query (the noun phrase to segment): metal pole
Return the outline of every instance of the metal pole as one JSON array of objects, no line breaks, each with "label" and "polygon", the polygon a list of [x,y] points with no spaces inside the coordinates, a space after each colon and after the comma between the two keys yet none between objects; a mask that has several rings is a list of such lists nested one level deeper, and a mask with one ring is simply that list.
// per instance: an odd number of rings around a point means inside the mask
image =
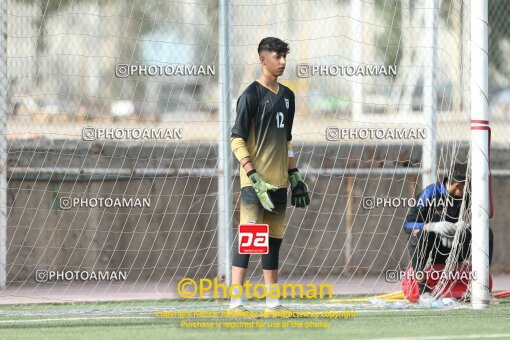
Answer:
[{"label": "metal pole", "polygon": [[7,162],[7,117],[8,113],[7,100],[8,85],[7,62],[7,6],[8,0],[0,0],[0,83],[0,148],[0,288],[6,287],[7,273],[7,176],[6,172]]},{"label": "metal pole", "polygon": [[232,201],[230,193],[232,182],[232,173],[230,141],[230,111],[231,99],[230,95],[229,30],[229,19],[228,0],[220,0],[219,53],[219,77],[221,102],[220,111],[220,125],[221,137],[218,149],[218,170],[219,170],[218,183],[218,276],[225,279],[226,286],[229,286],[231,282],[231,256],[230,252],[232,241],[232,227],[231,223],[232,209]]},{"label": "metal pole", "polygon": [[[351,12],[353,17],[351,31],[353,42],[353,55],[352,60],[355,65],[363,65],[363,46],[362,42],[363,38],[363,1],[359,0],[351,0]],[[360,121],[363,116],[363,79],[361,75],[356,75],[352,82],[352,121]]]},{"label": "metal pole", "polygon": [[462,113],[468,114],[471,104],[470,87],[470,48],[469,44],[470,38],[470,5],[468,1],[463,1],[461,5],[462,9],[462,40],[461,38],[462,48],[461,58],[462,76],[461,82],[462,86]]},{"label": "metal pole", "polygon": [[346,193],[347,197],[346,208],[346,237],[345,241],[344,254],[347,273],[352,265],[350,261],[353,253],[352,248],[352,231],[354,216],[354,177],[350,176],[346,178]]},{"label": "metal pole", "polygon": [[479,309],[488,308],[490,298],[488,289],[489,277],[488,237],[489,233],[489,166],[488,162],[489,146],[489,117],[487,97],[488,87],[488,0],[471,0],[471,80],[470,84],[471,90],[471,152],[472,176],[471,180],[472,190],[472,261],[474,277],[472,283],[472,309]]},{"label": "metal pole", "polygon": [[422,164],[424,172],[422,179],[422,187],[424,188],[436,181],[437,164],[436,163],[436,128],[437,124],[436,93],[436,80],[435,71],[437,67],[437,28],[438,0],[433,0],[431,13],[425,13],[425,23],[427,38],[430,47],[426,49],[426,53],[424,65],[424,112],[425,124],[429,130],[423,143],[422,152]]}]

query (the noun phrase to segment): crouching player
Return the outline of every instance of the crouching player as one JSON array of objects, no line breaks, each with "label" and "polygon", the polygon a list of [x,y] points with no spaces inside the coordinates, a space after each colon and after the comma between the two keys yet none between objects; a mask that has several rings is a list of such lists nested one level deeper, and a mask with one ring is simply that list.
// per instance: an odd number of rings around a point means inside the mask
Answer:
[{"label": "crouching player", "polygon": [[[258,47],[259,59],[262,65],[262,73],[258,80],[249,85],[239,98],[237,104],[237,115],[235,124],[232,129],[231,140],[232,149],[240,164],[241,195],[240,200],[240,224],[253,222],[269,225],[269,245],[268,254],[262,255],[262,265],[265,283],[268,292],[271,284],[277,284],[279,251],[284,233],[284,224],[287,199],[287,188],[290,180],[292,192],[291,205],[298,207],[306,207],[310,202],[307,188],[296,166],[291,145],[292,133],[291,135],[295,109],[295,96],[291,90],[277,82],[277,78],[283,74],[286,64],[286,56],[289,51],[288,44],[277,38],[270,37],[262,40]],[[240,254],[234,250],[232,272],[232,284],[243,285],[249,261],[249,254]],[[279,299],[266,295],[266,312],[287,312],[281,305]],[[242,298],[231,298],[230,311],[247,311],[242,304]]]},{"label": "crouching player", "polygon": [[[412,267],[408,268],[407,272],[402,281],[402,286],[404,293],[409,301],[415,302],[419,300],[421,294],[429,293],[434,289],[440,278],[446,278],[446,284],[440,293],[444,297],[462,298],[469,287],[469,280],[472,274],[470,266],[460,263],[469,258],[471,242],[471,231],[469,226],[459,219],[466,179],[466,163],[455,163],[451,178],[446,177],[442,182],[429,185],[416,197],[416,205],[409,210],[404,226],[405,232],[409,235],[408,246],[408,251],[411,258]],[[452,249],[453,240],[457,231],[462,233],[459,239],[459,255],[457,259],[457,267],[453,273],[442,272]],[[493,239],[493,231],[489,228],[489,265],[492,259]],[[426,265],[429,258],[431,259],[430,265]],[[492,281],[489,277],[491,290]]]}]

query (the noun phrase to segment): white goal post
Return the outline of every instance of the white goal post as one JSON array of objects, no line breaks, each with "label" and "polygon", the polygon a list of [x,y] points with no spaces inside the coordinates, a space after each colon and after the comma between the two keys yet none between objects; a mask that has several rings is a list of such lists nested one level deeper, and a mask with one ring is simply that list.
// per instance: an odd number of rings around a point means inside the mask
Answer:
[{"label": "white goal post", "polygon": [[489,187],[490,175],[489,171],[490,135],[488,101],[488,0],[471,0],[471,131],[471,153],[472,175],[471,179],[472,191],[472,261],[474,276],[472,283],[472,305],[474,309],[488,308],[490,302],[489,285],[489,226],[490,196]]}]

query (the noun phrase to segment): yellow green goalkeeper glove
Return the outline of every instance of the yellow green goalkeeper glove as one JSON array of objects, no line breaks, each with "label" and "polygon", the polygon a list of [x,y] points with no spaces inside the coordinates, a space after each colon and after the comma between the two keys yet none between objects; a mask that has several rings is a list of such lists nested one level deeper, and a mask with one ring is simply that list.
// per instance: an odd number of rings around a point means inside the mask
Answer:
[{"label": "yellow green goalkeeper glove", "polygon": [[302,177],[297,168],[289,169],[289,177],[291,185],[292,193],[291,199],[291,203],[293,206],[303,208],[310,204],[310,199],[308,193],[308,189],[307,185],[303,181]]},{"label": "yellow green goalkeeper glove", "polygon": [[254,189],[261,204],[265,209],[272,212],[275,207],[269,196],[268,191],[274,191],[280,188],[271,184],[265,182],[261,177],[255,170],[250,170],[247,174],[252,184],[253,189]]}]

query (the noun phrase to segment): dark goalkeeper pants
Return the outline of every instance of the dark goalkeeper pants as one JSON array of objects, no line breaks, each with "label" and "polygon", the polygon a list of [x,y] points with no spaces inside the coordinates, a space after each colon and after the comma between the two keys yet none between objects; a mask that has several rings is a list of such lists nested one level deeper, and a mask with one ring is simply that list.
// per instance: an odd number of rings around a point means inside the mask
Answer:
[{"label": "dark goalkeeper pants", "polygon": [[[422,271],[427,263],[429,256],[431,259],[431,265],[438,264],[446,264],[451,249],[442,245],[440,235],[432,232],[426,232],[421,230],[415,235],[411,233],[407,247],[411,259],[414,272]],[[459,255],[458,262],[461,262],[470,257],[472,235],[470,229],[466,229],[464,235],[461,236],[460,243],[461,250]],[[491,228],[489,226],[489,266],[492,262],[493,244],[493,233]]]}]

